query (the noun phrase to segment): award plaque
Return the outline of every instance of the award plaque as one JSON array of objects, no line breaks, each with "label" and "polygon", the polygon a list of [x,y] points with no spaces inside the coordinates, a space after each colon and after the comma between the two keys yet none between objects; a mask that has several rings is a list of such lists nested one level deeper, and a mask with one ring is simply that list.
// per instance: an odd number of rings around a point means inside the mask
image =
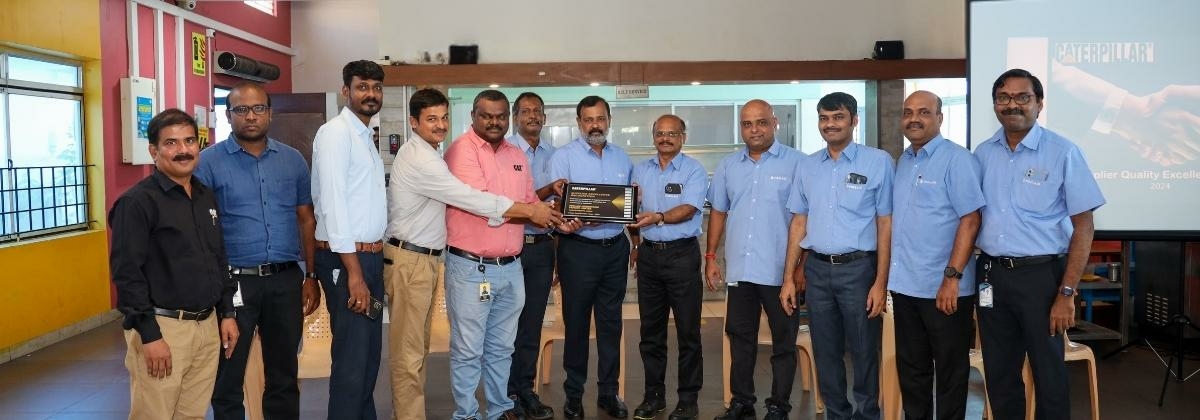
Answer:
[{"label": "award plaque", "polygon": [[578,218],[584,221],[614,223],[635,223],[638,206],[637,186],[600,184],[569,183],[564,188],[562,213],[565,218]]}]

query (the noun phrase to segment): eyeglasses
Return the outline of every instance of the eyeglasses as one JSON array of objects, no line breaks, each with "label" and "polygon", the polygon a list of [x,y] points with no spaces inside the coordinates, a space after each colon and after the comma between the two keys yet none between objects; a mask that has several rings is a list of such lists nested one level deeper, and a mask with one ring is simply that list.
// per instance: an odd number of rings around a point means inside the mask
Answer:
[{"label": "eyeglasses", "polygon": [[236,115],[241,116],[246,116],[249,112],[253,111],[254,115],[262,115],[266,113],[270,108],[270,106],[259,104],[260,105],[248,106],[237,106],[229,109],[230,111]]},{"label": "eyeglasses", "polygon": [[1013,101],[1018,105],[1027,105],[1035,96],[1027,93],[1023,93],[1015,96],[1011,96],[1007,94],[999,94],[994,97],[994,103],[998,105],[1006,105]]},{"label": "eyeglasses", "polygon": [[653,133],[655,138],[660,137],[678,138],[684,135],[684,132],[678,131],[656,131]]}]

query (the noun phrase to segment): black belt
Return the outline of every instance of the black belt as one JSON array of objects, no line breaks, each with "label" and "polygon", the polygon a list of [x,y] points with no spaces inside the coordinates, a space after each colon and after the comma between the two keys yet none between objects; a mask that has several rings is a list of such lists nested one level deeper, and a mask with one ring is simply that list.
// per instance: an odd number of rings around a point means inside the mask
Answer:
[{"label": "black belt", "polygon": [[289,261],[291,262],[262,264],[254,267],[236,267],[230,266],[229,269],[230,274],[234,275],[257,276],[270,276],[294,268],[298,267],[298,263],[294,261]]},{"label": "black belt", "polygon": [[836,265],[844,264],[863,258],[876,255],[876,251],[856,251],[848,253],[832,255],[824,254],[813,251],[809,251],[809,255],[810,257]]},{"label": "black belt", "polygon": [[566,234],[560,236],[562,237],[585,243],[606,247],[611,246],[619,242],[624,236],[624,234],[619,234],[610,238],[600,239],[594,239],[588,238],[575,234]]},{"label": "black belt", "polygon": [[1057,254],[1033,256],[1019,257],[991,256],[986,254],[982,254],[983,258],[988,261],[997,263],[999,266],[1010,269],[1047,263],[1058,260],[1066,256],[1063,254]]},{"label": "black belt", "polygon": [[450,254],[481,263],[485,263],[495,265],[507,265],[517,260],[519,256],[491,257],[482,257],[452,246],[446,248]]},{"label": "black belt", "polygon": [[395,238],[387,238],[387,244],[398,247],[405,250],[432,256],[439,256],[443,253],[441,249],[433,249],[422,247],[406,241],[402,241]]},{"label": "black belt", "polygon": [[655,241],[643,239],[640,246],[656,250],[665,250],[680,246],[688,245],[696,241],[696,237],[689,237],[668,241]]},{"label": "black belt", "polygon": [[201,321],[206,319],[214,313],[213,307],[205,310],[197,312],[193,312],[182,310],[174,310],[155,307],[154,311],[156,315],[179,320],[190,320]]},{"label": "black belt", "polygon": [[547,241],[554,239],[554,236],[550,233],[545,233],[541,234],[524,234],[524,244],[528,245],[535,244]]}]

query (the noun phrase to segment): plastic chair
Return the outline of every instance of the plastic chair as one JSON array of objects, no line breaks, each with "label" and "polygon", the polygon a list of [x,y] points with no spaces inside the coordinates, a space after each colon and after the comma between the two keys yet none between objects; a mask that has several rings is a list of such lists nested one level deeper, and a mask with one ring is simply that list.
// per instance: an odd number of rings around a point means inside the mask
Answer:
[{"label": "plastic chair", "polygon": [[1065,362],[1078,361],[1082,360],[1087,362],[1089,377],[1091,412],[1091,420],[1099,420],[1099,406],[1098,383],[1097,371],[1095,357],[1092,350],[1089,346],[1070,341],[1065,332],[1063,335],[1065,355]]},{"label": "plastic chair", "polygon": [[900,420],[902,412],[902,399],[898,376],[895,340],[895,326],[890,293],[887,298],[886,310],[879,316],[883,316],[881,358],[879,369],[880,390],[879,403],[883,420]]},{"label": "plastic chair", "polygon": [[[537,369],[534,378],[534,393],[540,393],[540,386],[549,384],[551,380],[550,375],[553,357],[553,341],[565,340],[565,327],[562,318],[562,299],[560,287],[556,285],[551,288],[552,301],[557,310],[548,309],[544,318],[541,336],[541,349],[538,356]],[[625,365],[626,361],[625,352],[625,335],[623,332],[619,341],[620,352],[619,357],[618,396],[625,400]],[[589,339],[596,339],[596,333],[594,314],[591,322]]]},{"label": "plastic chair", "polygon": [[322,293],[317,310],[304,318],[301,350],[298,355],[298,378],[316,378],[329,377],[331,369],[331,355],[332,335],[329,316],[325,300],[326,293]]}]

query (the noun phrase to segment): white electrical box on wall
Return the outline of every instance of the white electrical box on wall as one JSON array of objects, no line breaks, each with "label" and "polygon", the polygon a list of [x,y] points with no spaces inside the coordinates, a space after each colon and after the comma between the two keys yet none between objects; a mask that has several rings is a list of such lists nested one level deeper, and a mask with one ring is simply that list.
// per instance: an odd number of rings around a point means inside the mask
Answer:
[{"label": "white electrical box on wall", "polygon": [[121,94],[122,136],[123,151],[122,158],[124,163],[135,164],[152,164],[153,160],[149,154],[147,128],[149,122],[156,113],[158,105],[156,99],[156,80],[147,78],[133,77],[120,79]]}]

